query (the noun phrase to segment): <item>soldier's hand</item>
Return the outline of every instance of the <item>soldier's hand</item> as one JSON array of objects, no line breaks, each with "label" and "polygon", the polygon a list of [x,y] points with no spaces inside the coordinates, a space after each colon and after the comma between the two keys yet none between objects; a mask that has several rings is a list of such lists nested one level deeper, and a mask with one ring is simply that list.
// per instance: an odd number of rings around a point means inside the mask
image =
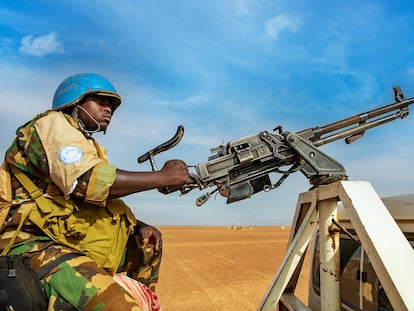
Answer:
[{"label": "soldier's hand", "polygon": [[178,187],[183,185],[193,183],[189,173],[188,168],[185,162],[181,160],[168,160],[159,172],[162,173],[163,177],[165,180],[166,187]]},{"label": "soldier's hand", "polygon": [[154,249],[155,253],[159,253],[162,249],[162,236],[160,231],[154,227],[146,224],[142,222],[139,228],[139,233],[141,237],[143,245],[144,246],[148,244],[150,244],[154,245]]}]

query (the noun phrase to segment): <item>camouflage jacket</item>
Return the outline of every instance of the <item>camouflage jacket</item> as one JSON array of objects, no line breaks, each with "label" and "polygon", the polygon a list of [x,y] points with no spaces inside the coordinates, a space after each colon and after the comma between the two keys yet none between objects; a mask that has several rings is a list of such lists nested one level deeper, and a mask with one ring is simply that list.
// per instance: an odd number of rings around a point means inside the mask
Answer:
[{"label": "camouflage jacket", "polygon": [[[55,111],[47,111],[38,115],[33,119],[17,129],[16,137],[6,152],[4,167],[12,165],[20,169],[45,194],[50,197],[68,195],[67,191],[58,182],[54,182],[53,175],[62,172],[56,169],[56,162],[64,168],[63,173],[72,174],[71,170],[77,163],[62,163],[62,157],[57,155],[59,150],[53,152],[49,148],[54,148],[57,140],[61,145],[60,150],[65,149],[67,145],[78,147],[84,151],[82,155],[85,159],[85,164],[75,174],[75,179],[69,195],[72,198],[99,206],[105,206],[108,198],[110,188],[116,178],[116,167],[107,161],[104,149],[91,138],[84,135],[80,130],[76,122],[71,116]],[[8,217],[0,229],[1,234],[0,248],[7,244],[7,235],[3,232],[12,230],[19,224],[21,217],[18,205],[10,209]],[[11,192],[12,200],[16,202],[30,200],[30,195],[11,172],[9,181],[1,178],[0,183],[11,183]],[[39,229],[31,226],[30,222],[26,222],[23,232],[17,237],[16,242],[27,240],[37,237],[44,236]],[[54,128],[45,130],[39,125],[46,124],[53,124]],[[61,125],[67,127],[60,131],[65,134],[53,139],[53,136],[57,136]],[[6,184],[1,188],[7,188]],[[90,154],[88,159],[86,154]],[[48,143],[54,146],[47,145]]]},{"label": "camouflage jacket", "polygon": [[[55,158],[49,160],[42,140],[39,136],[36,124],[41,120],[47,116],[54,115],[63,115],[67,121],[77,132],[81,132],[77,124],[73,118],[66,114],[53,111],[48,111],[38,115],[32,120],[17,129],[16,133],[16,137],[6,152],[5,157],[5,161],[10,165],[14,165],[26,174],[43,192],[52,196],[63,194],[63,190],[51,180],[50,171],[51,164],[50,161],[59,161]],[[80,176],[77,176],[78,182],[70,196],[84,199],[91,203],[103,206],[108,195],[109,189],[115,178],[115,166],[107,162],[104,148],[99,145],[91,137],[87,137],[82,134],[84,140],[93,142],[96,152],[95,157],[99,158],[98,164],[88,170]],[[27,198],[24,190],[12,175],[12,189],[14,198]],[[92,198],[88,196],[96,187],[100,187],[98,193]],[[101,185],[106,185],[105,190]],[[70,136],[70,133],[65,134]]]}]

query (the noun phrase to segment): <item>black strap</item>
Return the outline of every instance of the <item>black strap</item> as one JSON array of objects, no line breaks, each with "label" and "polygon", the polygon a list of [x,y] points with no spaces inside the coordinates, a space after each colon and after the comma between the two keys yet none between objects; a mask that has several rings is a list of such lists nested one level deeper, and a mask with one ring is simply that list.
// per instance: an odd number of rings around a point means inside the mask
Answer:
[{"label": "black strap", "polygon": [[46,275],[54,268],[58,266],[59,264],[63,262],[71,259],[78,256],[83,255],[79,253],[68,253],[59,257],[55,260],[43,266],[38,269],[36,269],[36,272],[40,279],[41,279]]},{"label": "black strap", "polygon": [[0,306],[4,306],[4,310],[13,310],[11,306],[11,302],[9,297],[6,291],[3,287],[1,288],[0,289]]}]

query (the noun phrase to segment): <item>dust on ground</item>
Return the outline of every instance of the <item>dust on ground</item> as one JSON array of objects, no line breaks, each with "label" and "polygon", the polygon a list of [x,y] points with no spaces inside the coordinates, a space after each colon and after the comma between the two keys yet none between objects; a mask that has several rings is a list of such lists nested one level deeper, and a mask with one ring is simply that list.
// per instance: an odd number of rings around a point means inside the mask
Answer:
[{"label": "dust on ground", "polygon": [[[164,311],[243,310],[256,310],[267,290],[284,257],[290,232],[290,227],[277,226],[231,227],[223,227],[163,226],[159,228],[163,234],[164,245],[160,276],[157,291]],[[307,293],[309,269],[309,259],[306,255],[304,266],[295,293],[302,301],[307,302]]]}]

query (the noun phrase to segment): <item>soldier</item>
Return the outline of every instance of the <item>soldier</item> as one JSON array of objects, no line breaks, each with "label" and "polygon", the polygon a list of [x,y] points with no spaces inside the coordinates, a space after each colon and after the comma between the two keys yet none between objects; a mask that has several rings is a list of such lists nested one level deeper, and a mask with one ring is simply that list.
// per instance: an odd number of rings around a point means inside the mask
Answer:
[{"label": "soldier", "polygon": [[[111,83],[103,77],[95,74],[85,73],[69,77],[60,84],[54,95],[52,109],[38,115],[15,131],[17,136],[6,152],[5,160],[0,171],[0,246],[4,254],[23,254],[39,274],[49,301],[49,310],[150,310],[153,303],[157,307],[156,297],[147,287],[153,290],[157,281],[162,249],[161,233],[156,229],[136,219],[127,205],[119,198],[136,192],[165,187],[177,187],[192,182],[186,164],[180,160],[168,160],[160,170],[155,172],[132,172],[119,169],[107,161],[105,151],[92,137],[94,133],[106,131],[114,112],[121,103],[121,98]],[[153,298],[140,306],[125,289],[118,284],[125,280],[125,274],[144,285],[142,294]],[[120,278],[112,278],[118,272],[125,272]]]}]

